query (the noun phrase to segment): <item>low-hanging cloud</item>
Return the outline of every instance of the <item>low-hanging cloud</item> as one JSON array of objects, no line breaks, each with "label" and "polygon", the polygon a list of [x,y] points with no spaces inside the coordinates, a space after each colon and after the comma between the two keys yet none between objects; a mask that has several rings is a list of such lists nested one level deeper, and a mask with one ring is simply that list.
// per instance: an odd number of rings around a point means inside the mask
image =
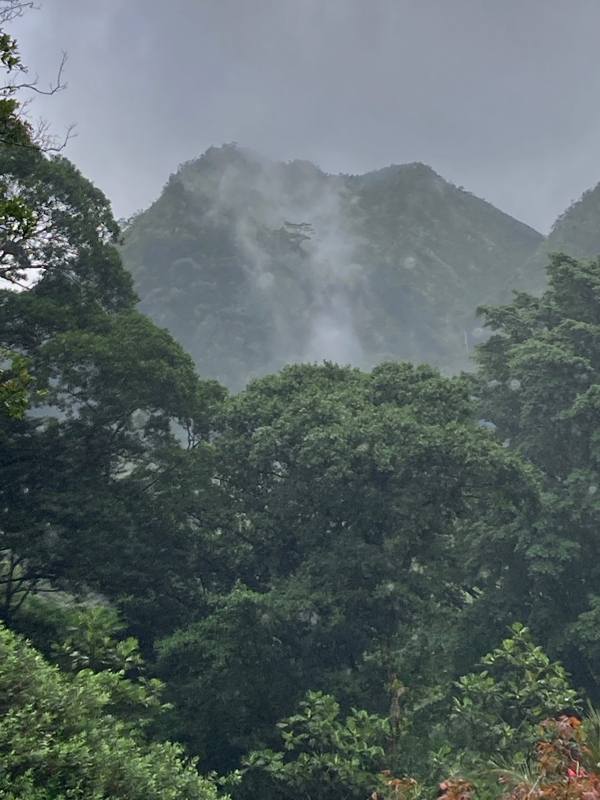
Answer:
[{"label": "low-hanging cloud", "polygon": [[[324,174],[306,162],[276,163],[250,151],[241,151],[242,158],[227,165],[218,183],[213,204],[206,216],[214,218],[229,210],[234,213],[237,243],[246,260],[245,269],[251,285],[258,291],[276,329],[275,368],[287,363],[329,360],[363,366],[363,350],[356,327],[357,320],[350,293],[364,280],[363,269],[354,258],[358,239],[348,215],[344,213],[344,202],[348,200],[343,180]],[[302,262],[291,266],[295,273],[301,275],[302,297],[298,296],[296,309],[284,307],[279,296],[281,265],[275,265],[267,247],[261,243],[261,229],[296,231],[301,239]],[[290,326],[290,312],[302,315],[301,327]]]},{"label": "low-hanging cloud", "polygon": [[45,79],[50,79],[63,49],[69,51],[68,92],[37,102],[37,107],[58,129],[75,120],[80,133],[66,152],[112,199],[118,216],[148,205],[178,163],[198,155],[211,145],[233,140],[279,159],[308,158],[329,172],[362,172],[392,163],[425,161],[447,178],[544,231],[571,200],[600,179],[600,81],[596,37],[600,21],[598,0],[541,0],[489,2],[482,0],[262,0],[172,0],[104,0],[92,3],[79,0],[46,0],[40,12],[31,12],[14,26],[27,63]]}]

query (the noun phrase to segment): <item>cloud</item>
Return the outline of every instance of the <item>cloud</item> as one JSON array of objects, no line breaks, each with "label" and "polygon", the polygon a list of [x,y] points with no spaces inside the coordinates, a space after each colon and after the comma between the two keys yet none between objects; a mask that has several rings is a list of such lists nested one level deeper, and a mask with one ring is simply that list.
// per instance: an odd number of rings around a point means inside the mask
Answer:
[{"label": "cloud", "polygon": [[78,121],[79,134],[67,153],[112,199],[118,216],[149,204],[178,163],[201,154],[210,145],[233,140],[278,159],[310,158],[328,172],[360,172],[395,163],[423,160],[447,178],[544,231],[569,202],[600,179],[600,87],[596,35],[600,22],[598,0],[502,0],[216,0],[96,0],[46,0],[40,12],[30,13],[14,27],[27,62],[44,77],[50,76],[63,48],[69,52],[69,91],[38,103],[39,111],[60,127]]},{"label": "cloud", "polygon": [[[226,167],[215,189],[214,203],[207,215],[215,219],[230,209],[233,213],[237,243],[246,260],[245,269],[251,286],[261,296],[261,309],[268,309],[276,334],[271,369],[278,369],[287,363],[329,360],[344,364],[349,363],[362,366],[364,353],[356,327],[356,316],[350,294],[356,285],[364,282],[363,268],[353,258],[359,241],[343,208],[346,197],[342,180],[330,177],[300,161],[287,165],[277,164],[248,151],[238,151],[240,158]],[[279,279],[272,273],[273,261],[268,243],[261,243],[260,233],[264,226],[271,230],[286,229],[300,235],[302,258],[289,252],[276,267]],[[184,173],[182,179],[193,190],[193,179]],[[289,273],[296,275],[295,281],[289,281]]]}]

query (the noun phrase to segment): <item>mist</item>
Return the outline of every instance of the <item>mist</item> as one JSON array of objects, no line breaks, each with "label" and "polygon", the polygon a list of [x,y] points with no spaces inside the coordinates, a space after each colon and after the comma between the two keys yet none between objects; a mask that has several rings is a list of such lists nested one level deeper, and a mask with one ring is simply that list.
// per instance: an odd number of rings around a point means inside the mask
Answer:
[{"label": "mist", "polygon": [[[351,195],[342,179],[325,174],[309,162],[296,161],[289,163],[275,162],[258,153],[245,149],[226,147],[210,151],[205,158],[219,163],[218,179],[210,179],[210,168],[194,162],[181,170],[179,177],[186,189],[202,196],[209,205],[202,224],[218,225],[220,220],[233,220],[235,244],[243,256],[243,269],[246,275],[248,291],[256,298],[256,316],[267,316],[273,328],[274,350],[270,367],[277,370],[287,363],[328,360],[362,366],[364,353],[356,327],[355,292],[360,283],[366,288],[364,269],[353,257],[360,240],[346,209],[352,202]],[[281,232],[285,252],[273,254],[273,237],[263,235],[269,232]]]},{"label": "mist", "polygon": [[342,210],[344,190],[343,182],[323,174],[309,163],[295,162],[288,166],[271,162],[247,151],[244,155],[260,167],[250,184],[246,175],[239,175],[233,166],[227,167],[219,185],[217,207],[233,207],[237,213],[236,229],[238,240],[247,257],[246,268],[254,284],[266,297],[277,328],[278,341],[285,342],[287,338],[287,309],[282,307],[275,296],[276,279],[270,269],[270,256],[261,248],[257,234],[257,225],[275,229],[285,226],[301,226],[304,238],[302,248],[309,257],[302,268],[310,303],[302,311],[305,320],[306,338],[290,341],[280,352],[278,360],[282,363],[328,360],[362,366],[363,355],[348,294],[349,287],[360,280],[362,269],[354,260],[353,254],[357,244],[356,236]]}]

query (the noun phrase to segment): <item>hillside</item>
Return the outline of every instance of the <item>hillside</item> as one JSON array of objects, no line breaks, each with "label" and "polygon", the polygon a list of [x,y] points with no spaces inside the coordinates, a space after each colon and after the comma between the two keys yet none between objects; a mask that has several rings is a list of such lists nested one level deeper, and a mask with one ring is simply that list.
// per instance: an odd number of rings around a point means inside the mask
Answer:
[{"label": "hillside", "polygon": [[600,255],[600,183],[584,193],[580,199],[574,203],[558,218],[546,240],[542,242],[536,251],[523,265],[514,278],[515,282],[527,290],[539,294],[546,288],[545,270],[548,260],[548,254],[552,252],[564,252],[576,258],[588,258]]},{"label": "hillside", "polygon": [[543,236],[466,191],[447,182],[427,166],[418,163],[390,167],[360,176],[329,176],[308,162],[275,163],[233,145],[209,149],[201,158],[183,165],[170,179],[159,199],[126,227],[123,254],[142,299],[141,308],[158,323],[169,328],[194,357],[201,372],[239,390],[250,378],[280,369],[285,363],[329,359],[368,368],[391,358],[430,363],[449,373],[468,367],[471,348],[482,333],[472,312],[479,303],[498,303],[508,298],[510,275],[536,251]]}]

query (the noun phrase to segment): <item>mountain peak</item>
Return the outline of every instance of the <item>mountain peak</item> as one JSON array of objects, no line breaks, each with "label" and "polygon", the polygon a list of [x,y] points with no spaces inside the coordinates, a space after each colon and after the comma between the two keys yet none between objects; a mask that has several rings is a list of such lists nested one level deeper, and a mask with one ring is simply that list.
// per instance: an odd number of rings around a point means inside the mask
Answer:
[{"label": "mountain peak", "polygon": [[429,166],[419,162],[390,166],[361,175],[328,175],[308,160],[277,162],[233,144],[211,148],[199,158],[182,165],[172,180],[173,192],[167,192],[125,231],[124,260],[134,274],[144,311],[175,334],[195,358],[202,375],[217,378],[237,390],[251,377],[275,371],[288,362],[331,360],[369,368],[384,360],[427,361],[450,373],[469,367],[470,352],[480,333],[473,311],[479,304],[503,301],[508,276],[534,252],[544,237],[473,195],[446,181]]}]

